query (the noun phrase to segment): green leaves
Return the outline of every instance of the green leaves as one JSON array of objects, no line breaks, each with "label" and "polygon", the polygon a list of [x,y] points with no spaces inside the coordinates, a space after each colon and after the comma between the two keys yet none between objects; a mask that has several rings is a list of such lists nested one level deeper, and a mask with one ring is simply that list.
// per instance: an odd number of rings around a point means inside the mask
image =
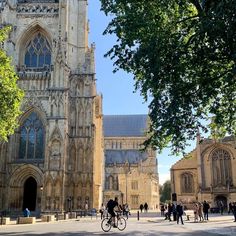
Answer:
[{"label": "green leaves", "polygon": [[209,128],[205,125],[210,116],[215,116],[216,126],[221,126],[230,134],[234,134],[236,130],[235,122],[236,94],[235,66],[236,48],[236,19],[235,15],[236,9],[236,0],[206,1],[191,0],[187,1],[165,0],[161,1],[151,0],[147,1],[141,0],[134,1],[130,0],[101,0],[103,12],[110,14],[114,17],[106,29],[104,34],[116,34],[117,42],[107,54],[114,60],[115,70],[120,69],[133,73],[136,82],[135,87],[140,89],[145,101],[150,95],[152,99],[149,106],[151,122],[150,137],[145,143],[160,150],[171,143],[173,153],[184,151],[187,141],[195,139],[198,130],[206,132]]},{"label": "green leaves", "polygon": [[[23,93],[18,87],[16,83],[17,79],[15,72],[10,59],[6,54],[3,49],[0,49],[0,140],[7,140],[8,135],[13,134],[15,129],[17,126],[17,118],[20,114],[20,102],[23,97]],[[4,41],[9,33],[10,27],[5,27],[0,30],[0,42]]]}]

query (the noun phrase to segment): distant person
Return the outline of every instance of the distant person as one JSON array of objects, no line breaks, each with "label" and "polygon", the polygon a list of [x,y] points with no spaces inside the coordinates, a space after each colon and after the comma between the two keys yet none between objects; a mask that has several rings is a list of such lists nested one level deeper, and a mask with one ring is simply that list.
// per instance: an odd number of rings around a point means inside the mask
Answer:
[{"label": "distant person", "polygon": [[131,215],[130,212],[130,210],[128,204],[127,203],[123,205],[123,215],[127,217],[126,218],[127,220],[129,215]]},{"label": "distant person", "polygon": [[233,203],[229,202],[228,210],[228,214],[230,214],[232,211],[232,204]]},{"label": "distant person", "polygon": [[144,207],[143,204],[140,204],[140,210],[142,214],[142,212]]},{"label": "distant person", "polygon": [[173,217],[173,221],[176,221],[177,220],[177,216],[176,205],[177,207],[176,203],[172,203],[172,209]]},{"label": "distant person", "polygon": [[203,210],[204,220],[208,220],[208,214],[210,207],[209,203],[205,201],[203,203]]},{"label": "distant person", "polygon": [[161,216],[162,216],[166,215],[164,214],[165,210],[165,206],[163,205],[161,205],[160,209],[161,207]]},{"label": "distant person", "polygon": [[165,215],[166,216],[165,221],[167,218],[170,222],[171,220],[171,215],[173,211],[173,204],[169,203],[167,207],[167,211]]},{"label": "distant person", "polygon": [[148,210],[148,205],[145,201],[144,208],[145,212],[149,211]]},{"label": "distant person", "polygon": [[105,218],[105,210],[106,208],[103,203],[102,203],[99,211],[101,215],[101,220],[104,216]]},{"label": "distant person", "polygon": [[203,215],[203,207],[201,203],[199,201],[198,206],[198,210],[199,220],[202,221],[204,220]]},{"label": "distant person", "polygon": [[28,208],[25,208],[24,212],[22,213],[24,213],[24,217],[29,217],[30,216],[30,212]]},{"label": "distant person", "polygon": [[196,204],[198,203],[194,204],[193,208],[194,212],[194,222],[198,222],[199,213],[198,208],[198,204]]},{"label": "distant person", "polygon": [[177,220],[177,224],[179,224],[179,220],[181,220],[182,226],[184,223],[183,222],[183,218],[182,217],[184,212],[183,209],[182,203],[181,202],[176,206]]},{"label": "distant person", "polygon": [[236,222],[236,202],[233,202],[232,205],[232,210],[234,217],[234,222]]}]

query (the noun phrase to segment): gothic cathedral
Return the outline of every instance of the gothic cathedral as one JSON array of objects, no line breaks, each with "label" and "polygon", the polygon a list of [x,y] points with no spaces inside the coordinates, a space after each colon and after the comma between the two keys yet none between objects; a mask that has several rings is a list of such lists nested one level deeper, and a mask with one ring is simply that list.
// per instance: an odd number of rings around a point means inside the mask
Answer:
[{"label": "gothic cathedral", "polygon": [[11,211],[20,211],[27,207],[32,211],[65,211],[69,209],[83,209],[86,204],[90,208],[99,208],[102,201],[102,187],[104,176],[104,163],[102,121],[102,99],[96,92],[94,57],[94,45],[88,46],[87,0],[0,0],[0,23],[13,26],[8,40],[3,47],[12,58],[19,77],[18,83],[25,93],[25,98],[21,108],[23,112],[19,121],[19,126],[14,135],[10,137],[8,143],[0,143],[0,209],[11,209]]}]

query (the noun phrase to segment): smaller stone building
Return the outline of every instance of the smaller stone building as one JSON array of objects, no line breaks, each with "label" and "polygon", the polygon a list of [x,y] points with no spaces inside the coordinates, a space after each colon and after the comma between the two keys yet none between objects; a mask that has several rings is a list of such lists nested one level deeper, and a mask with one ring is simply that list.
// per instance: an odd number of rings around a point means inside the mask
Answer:
[{"label": "smaller stone building", "polygon": [[156,153],[154,150],[150,149],[145,152],[141,152],[140,149],[145,139],[147,138],[146,133],[148,126],[148,115],[104,115],[104,135],[105,145],[104,149],[105,155],[105,178],[104,201],[105,204],[110,198],[118,197],[120,204],[128,203],[132,210],[139,208],[140,204],[148,203],[150,209],[154,209],[158,208],[159,202],[159,181],[157,171],[157,164]]},{"label": "smaller stone building", "polygon": [[176,163],[171,168],[171,174],[172,192],[177,194],[177,200],[183,201],[186,204],[190,204],[197,201],[201,202],[205,200],[211,204],[211,207],[217,207],[221,201],[223,202],[225,207],[227,207],[229,202],[236,201],[236,172],[232,171],[236,168],[236,146],[235,137],[231,136],[220,140],[204,139],[200,140],[200,137],[198,137],[197,145],[195,149],[185,157]]}]

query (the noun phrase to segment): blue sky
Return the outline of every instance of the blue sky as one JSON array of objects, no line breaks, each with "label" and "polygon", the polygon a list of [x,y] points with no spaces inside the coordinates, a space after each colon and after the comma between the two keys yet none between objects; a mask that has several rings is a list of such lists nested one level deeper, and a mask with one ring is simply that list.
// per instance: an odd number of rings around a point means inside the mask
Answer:
[{"label": "blue sky", "polygon": [[[104,54],[111,48],[115,41],[115,37],[110,35],[104,36],[103,37],[102,33],[109,22],[109,18],[105,16],[103,12],[100,11],[100,0],[89,0],[89,9],[90,32],[89,37],[90,43],[95,42],[96,46],[96,55],[95,53],[96,67],[97,91],[103,94],[103,112],[105,115],[124,114],[148,114],[148,104],[144,103],[143,99],[138,92],[134,93],[134,83],[132,76],[122,71],[120,71],[114,74],[112,71],[114,69],[112,61],[108,58],[104,58]],[[170,152],[166,148],[158,157],[158,161],[159,165],[158,168],[160,180],[161,185],[165,180],[170,178],[169,175],[169,170],[172,164],[181,158],[173,156],[168,156]]]}]

